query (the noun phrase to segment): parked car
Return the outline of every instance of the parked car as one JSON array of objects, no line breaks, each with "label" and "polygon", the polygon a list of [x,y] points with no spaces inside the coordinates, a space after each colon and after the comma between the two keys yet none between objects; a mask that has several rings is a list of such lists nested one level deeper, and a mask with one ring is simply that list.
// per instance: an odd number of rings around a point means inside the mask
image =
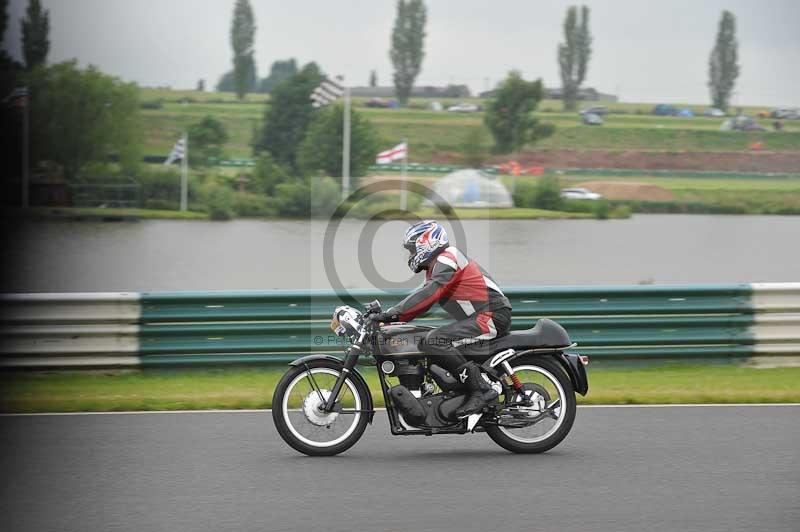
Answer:
[{"label": "parked car", "polygon": [[380,98],[372,98],[364,103],[365,107],[372,108],[389,108],[389,101],[384,100]]},{"label": "parked car", "polygon": [[603,125],[603,119],[599,115],[592,113],[585,113],[581,115],[581,120],[584,125]]},{"label": "parked car", "polygon": [[587,189],[583,188],[566,188],[561,190],[561,197],[565,199],[590,200],[597,200],[602,199],[602,195],[592,192]]},{"label": "parked car", "polygon": [[767,128],[762,126],[752,117],[744,115],[738,115],[738,116],[725,120],[721,126],[721,130],[728,131],[732,130],[747,131],[767,131]]},{"label": "parked car", "polygon": [[578,113],[581,115],[592,114],[600,116],[604,116],[609,113],[609,109],[604,106],[594,106],[582,110]]},{"label": "parked car", "polygon": [[480,110],[480,107],[477,105],[469,103],[462,102],[455,105],[448,107],[447,111],[456,112],[476,112]]},{"label": "parked car", "polygon": [[785,119],[800,119],[800,109],[779,108],[772,111],[771,116],[772,118]]},{"label": "parked car", "polygon": [[658,104],[652,109],[652,114],[659,116],[674,116],[678,114],[678,110],[675,106],[667,104]]},{"label": "parked car", "polygon": [[711,107],[705,110],[703,114],[706,116],[713,117],[723,117],[725,116],[725,112],[720,109]]}]

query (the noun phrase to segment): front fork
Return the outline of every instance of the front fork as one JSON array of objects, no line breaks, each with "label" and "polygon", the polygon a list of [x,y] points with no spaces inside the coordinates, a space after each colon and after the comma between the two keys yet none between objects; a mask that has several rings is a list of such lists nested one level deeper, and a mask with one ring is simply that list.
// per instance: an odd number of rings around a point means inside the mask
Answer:
[{"label": "front fork", "polygon": [[360,346],[358,344],[354,344],[348,352],[343,361],[343,367],[333,387],[329,396],[321,409],[323,412],[328,413],[334,411],[335,405],[346,378],[356,365],[360,356],[361,350]]}]

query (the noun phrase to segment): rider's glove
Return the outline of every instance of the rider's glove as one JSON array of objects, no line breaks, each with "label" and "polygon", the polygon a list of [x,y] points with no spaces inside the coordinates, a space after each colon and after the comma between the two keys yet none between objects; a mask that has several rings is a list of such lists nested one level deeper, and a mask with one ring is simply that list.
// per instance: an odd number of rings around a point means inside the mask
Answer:
[{"label": "rider's glove", "polygon": [[370,320],[374,322],[390,323],[397,320],[398,316],[393,313],[382,312],[370,315]]}]

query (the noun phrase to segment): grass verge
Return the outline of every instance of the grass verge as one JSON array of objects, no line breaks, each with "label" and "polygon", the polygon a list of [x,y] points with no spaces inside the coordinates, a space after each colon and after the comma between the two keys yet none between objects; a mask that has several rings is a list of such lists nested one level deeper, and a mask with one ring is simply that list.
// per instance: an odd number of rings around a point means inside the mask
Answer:
[{"label": "grass verge", "polygon": [[[286,367],[249,369],[234,368],[222,369],[62,372],[0,373],[0,412],[53,412],[269,408],[274,388]],[[681,365],[659,365],[633,368],[589,368],[590,391],[587,397],[578,399],[580,404],[738,403],[761,403],[800,402],[800,367],[761,369],[724,365],[685,366]],[[374,368],[364,368],[363,372],[373,392],[377,405],[384,405]]]}]

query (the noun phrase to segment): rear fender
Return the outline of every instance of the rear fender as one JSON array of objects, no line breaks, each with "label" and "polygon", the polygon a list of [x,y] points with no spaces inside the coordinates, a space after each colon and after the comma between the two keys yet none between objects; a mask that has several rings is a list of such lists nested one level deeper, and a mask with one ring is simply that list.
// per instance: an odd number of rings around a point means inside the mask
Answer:
[{"label": "rear fender", "polygon": [[[350,373],[354,381],[361,383],[367,392],[365,400],[366,403],[363,409],[368,411],[368,420],[371,425],[374,415],[374,410],[373,401],[369,387],[360,371],[355,366]],[[344,368],[343,360],[331,355],[316,354],[302,357],[289,363],[290,366],[294,367],[304,365],[310,362],[320,360],[324,360],[336,363]]]},{"label": "rear fender", "polygon": [[578,355],[565,353],[560,353],[554,356],[565,370],[569,376],[571,380],[576,392],[583,396],[587,395],[588,389],[588,378],[585,368]]},{"label": "rear fender", "polygon": [[569,377],[576,392],[584,396],[588,393],[588,379],[585,368],[578,355],[564,353],[559,351],[554,353],[553,351],[537,353],[534,349],[525,350],[516,352],[510,349],[496,355],[487,361],[485,366],[493,367],[505,361],[509,361],[520,357],[541,356],[551,356],[560,364]]}]

